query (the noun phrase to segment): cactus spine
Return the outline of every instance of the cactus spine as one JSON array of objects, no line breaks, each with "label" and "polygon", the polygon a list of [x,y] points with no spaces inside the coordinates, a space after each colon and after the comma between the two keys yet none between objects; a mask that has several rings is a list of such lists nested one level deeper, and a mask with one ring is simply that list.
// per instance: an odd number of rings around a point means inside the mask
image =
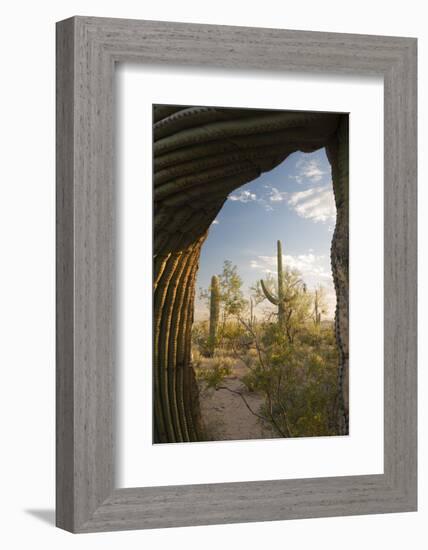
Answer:
[{"label": "cactus spine", "polygon": [[219,318],[220,310],[220,290],[218,277],[214,275],[211,280],[210,310],[209,340],[209,350],[210,356],[214,355],[217,339],[217,334]]},{"label": "cactus spine", "polygon": [[278,307],[278,322],[281,328],[285,328],[286,316],[286,299],[284,289],[284,279],[283,275],[282,254],[282,248],[281,241],[277,240],[277,278],[278,296],[276,297],[269,291],[265,284],[263,280],[261,280],[261,286],[264,294],[267,299],[274,305]]}]

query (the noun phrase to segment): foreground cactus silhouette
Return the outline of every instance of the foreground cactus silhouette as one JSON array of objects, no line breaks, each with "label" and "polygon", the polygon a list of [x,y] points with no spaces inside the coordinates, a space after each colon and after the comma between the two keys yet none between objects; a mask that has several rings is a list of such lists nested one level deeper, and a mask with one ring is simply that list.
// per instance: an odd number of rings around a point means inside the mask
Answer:
[{"label": "foreground cactus silhouette", "polygon": [[214,275],[211,280],[210,310],[209,343],[208,341],[209,355],[213,357],[217,341],[217,334],[219,318],[220,310],[220,290],[218,277]]},{"label": "foreground cactus silhouette", "polygon": [[269,291],[266,285],[263,280],[260,281],[263,292],[266,298],[274,305],[278,307],[278,321],[279,325],[282,329],[285,327],[286,315],[286,298],[284,290],[284,279],[283,275],[282,254],[282,247],[281,242],[279,239],[277,242],[277,292],[278,296],[276,297]]}]

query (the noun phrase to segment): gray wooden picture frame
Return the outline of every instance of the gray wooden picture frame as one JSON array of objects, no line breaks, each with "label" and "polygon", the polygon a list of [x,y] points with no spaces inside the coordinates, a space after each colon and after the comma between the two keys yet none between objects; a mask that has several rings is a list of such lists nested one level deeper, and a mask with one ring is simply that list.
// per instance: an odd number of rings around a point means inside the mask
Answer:
[{"label": "gray wooden picture frame", "polygon": [[[57,526],[73,532],[83,532],[277,520],[315,517],[414,511],[417,507],[417,323],[416,161],[417,157],[416,39],[406,38],[98,18],[74,17],[57,23],[57,396],[56,493]],[[384,474],[341,477],[118,489],[114,485],[115,452],[114,385],[115,194],[114,181],[114,71],[116,62],[154,63],[263,71],[335,72],[339,74],[380,75],[384,80],[384,249],[385,253],[384,298]]]}]

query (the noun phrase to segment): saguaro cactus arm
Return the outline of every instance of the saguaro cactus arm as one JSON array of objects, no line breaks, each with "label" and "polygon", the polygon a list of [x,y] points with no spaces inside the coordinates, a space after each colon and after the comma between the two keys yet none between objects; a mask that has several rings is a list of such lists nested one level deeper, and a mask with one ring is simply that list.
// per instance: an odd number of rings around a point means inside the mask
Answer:
[{"label": "saguaro cactus arm", "polygon": [[261,285],[263,292],[265,296],[272,304],[277,306],[279,305],[279,301],[268,289],[265,284],[263,280],[261,280]]}]

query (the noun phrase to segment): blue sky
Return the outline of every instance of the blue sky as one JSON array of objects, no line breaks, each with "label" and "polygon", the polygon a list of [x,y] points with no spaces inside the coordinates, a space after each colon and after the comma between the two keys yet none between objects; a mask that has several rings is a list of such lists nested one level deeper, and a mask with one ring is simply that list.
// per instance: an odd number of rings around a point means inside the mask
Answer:
[{"label": "blue sky", "polygon": [[[212,275],[221,273],[224,260],[231,260],[237,267],[243,282],[244,293],[248,295],[249,287],[269,272],[276,274],[276,242],[279,238],[282,242],[284,264],[299,270],[310,289],[321,283],[325,287],[329,306],[329,318],[334,316],[335,297],[330,264],[330,248],[335,222],[335,210],[330,166],[324,149],[312,153],[295,152],[276,168],[232,192],[210,228],[208,237],[202,249],[196,287],[208,288]],[[201,320],[209,315],[204,304],[197,298],[194,317]]]}]

